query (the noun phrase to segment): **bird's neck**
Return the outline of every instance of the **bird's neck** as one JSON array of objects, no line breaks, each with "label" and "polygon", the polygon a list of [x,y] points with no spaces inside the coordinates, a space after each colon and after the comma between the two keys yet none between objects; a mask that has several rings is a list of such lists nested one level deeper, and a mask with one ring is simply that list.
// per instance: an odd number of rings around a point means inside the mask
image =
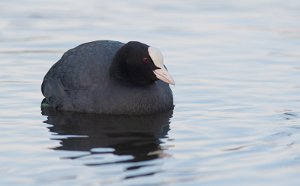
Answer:
[{"label": "bird's neck", "polygon": [[110,78],[119,83],[126,86],[149,86],[154,84],[154,81],[145,80],[142,76],[134,75],[130,74],[130,73],[127,69],[126,64],[119,60],[113,60],[112,64],[111,65],[109,75],[110,73]]}]

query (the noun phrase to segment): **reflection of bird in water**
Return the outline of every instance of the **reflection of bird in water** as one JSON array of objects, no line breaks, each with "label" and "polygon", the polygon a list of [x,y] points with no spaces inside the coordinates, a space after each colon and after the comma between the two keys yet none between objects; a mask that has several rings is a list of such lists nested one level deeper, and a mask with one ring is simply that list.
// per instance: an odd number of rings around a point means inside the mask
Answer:
[{"label": "reflection of bird in water", "polygon": [[[85,151],[89,154],[73,157],[68,157],[71,159],[86,158],[90,156],[112,154],[120,156],[127,155],[133,156],[132,158],[119,160],[111,162],[105,162],[101,159],[97,159],[101,162],[89,163],[85,164],[91,166],[109,164],[128,162],[141,162],[155,159],[167,156],[164,152],[165,149],[161,146],[162,143],[161,138],[167,138],[167,134],[169,130],[169,121],[172,116],[172,112],[162,113],[150,115],[136,116],[123,116],[103,115],[68,112],[59,112],[52,109],[43,109],[41,114],[49,116],[45,122],[51,125],[49,128],[50,132],[56,133],[58,136],[53,140],[60,140],[61,146],[55,147],[54,150]],[[128,170],[140,168],[141,167],[132,166],[127,168]],[[94,158],[93,160],[98,160]]]}]

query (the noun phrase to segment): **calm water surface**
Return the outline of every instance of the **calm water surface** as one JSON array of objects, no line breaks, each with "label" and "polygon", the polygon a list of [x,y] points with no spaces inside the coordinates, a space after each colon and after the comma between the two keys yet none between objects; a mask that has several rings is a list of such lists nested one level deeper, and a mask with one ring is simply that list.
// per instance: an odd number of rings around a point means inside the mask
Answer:
[{"label": "calm water surface", "polygon": [[[100,1],[92,0],[80,1],[56,0],[50,1],[24,0],[26,1],[12,0],[0,2],[0,142],[0,185],[128,185],[132,186],[177,185],[249,185],[296,186],[300,185],[300,3],[296,0],[239,1],[235,0],[185,1]],[[140,117],[104,116],[89,114],[59,113],[49,110],[40,110],[41,94],[40,85],[44,75],[54,62],[60,58],[63,52],[84,42],[102,39],[108,39],[124,41],[138,40],[160,48],[165,55],[165,62],[175,79],[177,85],[172,87],[176,106],[173,112]]]}]

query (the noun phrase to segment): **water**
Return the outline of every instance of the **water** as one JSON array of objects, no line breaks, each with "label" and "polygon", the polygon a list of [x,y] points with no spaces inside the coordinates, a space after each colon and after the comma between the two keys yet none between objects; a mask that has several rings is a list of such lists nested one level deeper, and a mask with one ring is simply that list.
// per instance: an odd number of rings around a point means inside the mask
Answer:
[{"label": "water", "polygon": [[[135,0],[129,1],[61,1],[12,0],[0,2],[0,137],[0,185],[140,185],[148,186],[157,185],[280,185],[299,186],[300,154],[300,3],[296,0],[272,0],[244,2],[235,0],[223,1],[216,0],[204,1],[160,1],[156,0],[145,2]],[[40,104],[41,100],[40,85],[44,75],[54,62],[60,58],[64,51],[85,42],[101,39],[108,39],[124,41],[138,40],[160,48],[164,54],[166,63],[176,82],[176,86],[172,87],[176,106],[173,112],[143,117],[97,116],[88,114],[56,113],[45,111],[41,115]]]}]

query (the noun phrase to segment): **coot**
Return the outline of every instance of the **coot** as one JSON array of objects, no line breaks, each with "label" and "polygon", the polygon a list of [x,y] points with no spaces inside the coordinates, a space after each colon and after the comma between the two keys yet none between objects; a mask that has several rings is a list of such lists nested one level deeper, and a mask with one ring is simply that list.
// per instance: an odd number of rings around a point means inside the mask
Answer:
[{"label": "coot", "polygon": [[154,113],[167,111],[173,109],[173,96],[169,84],[176,84],[163,63],[163,57],[161,53],[158,49],[137,41],[131,41],[125,44],[117,41],[102,40],[82,44],[66,52],[59,61],[52,66],[45,76],[41,88],[45,98],[42,103],[42,107],[52,107],[59,110],[105,114],[116,114],[137,115]]}]

